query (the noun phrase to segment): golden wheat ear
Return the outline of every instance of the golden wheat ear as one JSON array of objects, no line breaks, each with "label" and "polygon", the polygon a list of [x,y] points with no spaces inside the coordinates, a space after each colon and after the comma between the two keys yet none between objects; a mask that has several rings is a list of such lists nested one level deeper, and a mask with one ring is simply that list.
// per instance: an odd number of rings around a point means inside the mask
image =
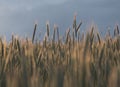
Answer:
[{"label": "golden wheat ear", "polygon": [[34,42],[35,34],[36,32],[37,24],[35,24],[33,33],[32,42],[33,44]]},{"label": "golden wheat ear", "polygon": [[116,34],[119,35],[119,28],[117,24],[116,27]]},{"label": "golden wheat ear", "polygon": [[49,21],[47,21],[46,23],[47,35],[48,39],[49,38],[49,34],[50,30]]}]

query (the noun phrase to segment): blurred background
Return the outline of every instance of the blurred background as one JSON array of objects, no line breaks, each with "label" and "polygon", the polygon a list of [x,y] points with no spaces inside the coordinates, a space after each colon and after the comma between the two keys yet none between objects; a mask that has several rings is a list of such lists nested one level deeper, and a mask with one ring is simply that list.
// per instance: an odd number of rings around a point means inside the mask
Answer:
[{"label": "blurred background", "polygon": [[[0,0],[0,35],[1,37],[6,36],[7,40],[10,40],[11,38],[12,33],[16,34],[21,37],[25,37],[27,36],[31,38],[33,33],[34,25],[37,21],[38,26],[37,29],[37,34],[36,34],[38,38],[43,36],[46,30],[46,22],[49,21],[50,26],[50,30],[52,33],[54,24],[58,25],[60,33],[60,35],[64,35],[64,34],[68,27],[72,28],[73,18],[76,13],[77,15],[77,22],[78,24],[81,20],[83,23],[81,28],[81,32],[83,32],[90,27],[91,24],[95,24],[97,27],[100,34],[104,35],[105,33],[108,29],[109,28],[112,33],[115,26],[115,25],[120,23],[120,10],[119,12],[120,4],[120,0]],[[40,34],[41,32],[41,36]]]}]

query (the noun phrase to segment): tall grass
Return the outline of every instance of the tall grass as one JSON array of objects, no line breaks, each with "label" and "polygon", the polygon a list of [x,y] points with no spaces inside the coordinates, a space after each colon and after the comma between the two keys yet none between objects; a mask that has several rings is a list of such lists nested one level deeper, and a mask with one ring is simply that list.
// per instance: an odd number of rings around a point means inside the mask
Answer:
[{"label": "tall grass", "polygon": [[[41,43],[37,42],[34,43],[35,34],[37,26],[36,23],[34,30],[32,40],[30,39],[26,39],[22,40],[13,35],[11,40],[8,44],[4,39],[0,38],[0,87],[119,87],[120,85],[120,38],[118,24],[114,31],[114,37],[110,36],[110,35],[105,38],[100,37],[100,33],[94,33],[95,27],[92,27],[91,31],[89,32],[85,35],[79,31],[81,24],[82,26],[82,21],[81,23],[77,25],[76,21],[76,17],[75,16],[73,23],[73,28],[72,30],[69,28],[66,33],[66,39],[64,40],[60,39],[59,34],[59,28],[55,25],[54,28],[53,36],[51,39],[49,32],[50,32],[50,28],[48,23],[46,24],[47,36]],[[57,33],[57,41],[55,38]]]}]

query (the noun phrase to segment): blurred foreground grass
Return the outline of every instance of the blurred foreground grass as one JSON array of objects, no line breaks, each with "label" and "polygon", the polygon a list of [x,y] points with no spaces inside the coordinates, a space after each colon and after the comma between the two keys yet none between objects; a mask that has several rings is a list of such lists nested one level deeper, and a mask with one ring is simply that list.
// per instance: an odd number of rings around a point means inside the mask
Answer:
[{"label": "blurred foreground grass", "polygon": [[94,25],[92,28],[90,32],[89,31],[86,35],[82,34],[81,36],[80,27],[82,23],[81,21],[79,25],[76,24],[76,19],[75,17],[73,24],[73,28],[72,30],[68,29],[66,33],[66,36],[64,40],[59,37],[59,30],[57,26],[54,27],[53,37],[51,39],[49,34],[50,30],[49,28],[49,24],[46,25],[47,29],[47,31],[44,39],[42,42],[38,41],[34,42],[35,34],[37,25],[35,25],[35,27],[32,40],[27,38],[25,39],[19,39],[19,37],[13,36],[12,35],[12,39],[8,44],[4,39],[0,38],[0,87],[119,87],[120,85],[120,38],[118,26],[117,25],[114,31],[114,37],[111,36],[109,32],[108,33],[104,39],[101,38],[98,32],[94,32],[95,28]]}]

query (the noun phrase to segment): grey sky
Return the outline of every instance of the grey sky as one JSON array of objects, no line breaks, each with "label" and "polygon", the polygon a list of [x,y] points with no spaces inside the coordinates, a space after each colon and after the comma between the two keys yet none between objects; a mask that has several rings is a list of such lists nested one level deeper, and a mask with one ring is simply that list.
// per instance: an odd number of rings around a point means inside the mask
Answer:
[{"label": "grey sky", "polygon": [[120,4],[120,0],[0,0],[0,36],[5,35],[8,37],[11,37],[12,32],[17,34],[21,36],[27,35],[31,37],[31,33],[32,34],[35,21],[39,22],[38,23],[38,32],[42,32],[44,33],[46,29],[45,28],[45,22],[49,20],[51,27],[51,32],[54,23],[58,25],[60,29],[61,34],[69,27],[71,27],[73,21],[73,17],[75,13],[77,13],[77,17],[78,23],[81,19],[83,22],[83,32],[86,27],[86,26],[90,25],[91,22],[93,22],[97,25],[100,32],[103,32],[107,30],[106,28],[109,26],[111,27],[111,31],[112,29],[116,23],[120,24],[120,10],[119,12]]}]

